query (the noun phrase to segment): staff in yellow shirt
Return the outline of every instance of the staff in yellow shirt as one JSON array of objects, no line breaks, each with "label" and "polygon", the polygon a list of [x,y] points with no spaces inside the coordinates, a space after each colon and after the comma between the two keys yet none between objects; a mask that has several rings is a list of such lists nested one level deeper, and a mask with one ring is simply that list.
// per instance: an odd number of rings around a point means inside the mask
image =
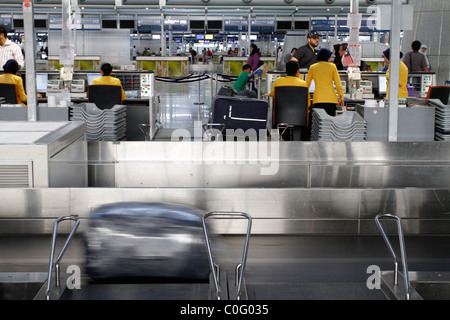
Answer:
[{"label": "staff in yellow shirt", "polygon": [[114,85],[121,86],[122,90],[121,98],[123,102],[126,98],[121,82],[118,78],[112,77],[111,74],[113,70],[112,65],[108,63],[103,63],[101,67],[101,71],[102,77],[94,79],[92,82],[92,85]]},{"label": "staff in yellow shirt", "polygon": [[[332,52],[324,47],[318,52],[317,56],[318,62],[312,65],[311,65],[306,81],[309,88],[313,79],[315,83],[315,90],[313,96],[313,108],[323,108],[329,115],[334,116],[336,115],[336,105],[338,104],[342,107],[344,107],[344,95],[339,74],[335,64],[331,63]],[[337,90],[335,91],[333,84],[333,80]]]},{"label": "staff in yellow shirt", "polygon": [[27,97],[24,89],[22,77],[16,75],[17,71],[19,70],[19,66],[16,60],[10,59],[4,64],[3,69],[6,73],[0,76],[0,83],[14,84],[16,88],[17,98],[17,104],[21,104],[26,107]]},{"label": "staff in yellow shirt", "polygon": [[[399,73],[399,81],[398,98],[404,98],[408,97],[407,83],[408,81],[408,67],[400,60]],[[383,52],[383,55],[386,63],[389,67],[386,73],[387,84],[386,97],[389,97],[389,85],[390,65],[390,47]],[[403,55],[401,51],[400,54],[400,58],[401,59]]]},{"label": "staff in yellow shirt", "polygon": [[[286,63],[286,70],[287,76],[283,77],[278,77],[275,81],[271,89],[271,92],[264,95],[265,98],[269,97],[269,96],[275,99],[275,88],[282,86],[291,86],[308,87],[306,81],[300,79],[299,76],[300,72],[299,71],[299,64],[295,61],[290,61]],[[310,99],[308,99],[308,110],[310,105]],[[275,110],[273,110],[273,114],[275,114]],[[309,91],[308,94],[309,97]]]}]

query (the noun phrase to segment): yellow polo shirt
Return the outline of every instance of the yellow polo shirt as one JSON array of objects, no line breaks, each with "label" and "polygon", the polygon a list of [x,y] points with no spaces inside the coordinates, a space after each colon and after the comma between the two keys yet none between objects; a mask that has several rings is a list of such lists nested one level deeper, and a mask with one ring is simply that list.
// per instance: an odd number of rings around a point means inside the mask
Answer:
[{"label": "yellow polo shirt", "polygon": [[[275,88],[281,86],[293,86],[306,87],[308,88],[306,81],[302,80],[298,77],[292,76],[286,76],[284,77],[280,77],[276,79],[271,89],[271,91],[269,95],[273,98],[275,98]],[[308,98],[308,106],[310,106],[310,101]]]},{"label": "yellow polo shirt", "polygon": [[24,89],[22,77],[15,75],[11,73],[5,73],[7,74],[0,75],[0,83],[13,84],[14,84],[16,88],[17,98],[17,103],[22,105],[26,107],[25,102],[27,102],[27,96]]},{"label": "yellow polo shirt", "polygon": [[[340,77],[337,69],[335,64],[323,61],[312,64],[309,70],[306,81],[309,88],[313,79],[315,83],[315,90],[313,96],[313,104],[320,103],[330,103],[337,104],[338,100],[337,95],[338,95],[340,99],[344,99],[344,95]],[[336,86],[336,92],[333,85],[333,84],[333,80]]]},{"label": "yellow polo shirt", "polygon": [[[399,81],[398,98],[404,98],[408,97],[407,85],[408,79],[408,69],[406,65],[401,61],[400,60],[399,73]],[[387,85],[387,93],[386,97],[389,97],[389,85],[390,65],[386,73]]]},{"label": "yellow polo shirt", "polygon": [[120,80],[117,78],[110,76],[103,76],[98,78],[97,78],[92,81],[92,85],[114,85],[121,86],[122,88],[122,101],[126,100],[126,97]]},{"label": "yellow polo shirt", "polygon": [[[304,87],[308,88],[306,81],[302,80],[298,77],[292,76],[287,76],[283,77],[280,77],[276,79],[273,85],[269,94],[272,98],[276,99],[275,96],[275,89],[276,87],[287,86],[295,86]],[[309,114],[310,99],[308,98],[308,116]],[[273,108],[273,122],[275,118],[275,108]],[[308,97],[309,97],[309,89],[308,91]],[[309,116],[308,117],[309,120]]]}]

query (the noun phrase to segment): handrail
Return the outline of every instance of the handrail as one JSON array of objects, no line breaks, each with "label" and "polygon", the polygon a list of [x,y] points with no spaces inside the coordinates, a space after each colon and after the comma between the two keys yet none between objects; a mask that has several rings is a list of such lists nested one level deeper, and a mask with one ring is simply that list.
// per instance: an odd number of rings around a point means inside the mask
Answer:
[{"label": "handrail", "polygon": [[50,293],[52,274],[53,265],[55,252],[56,241],[57,229],[59,223],[63,221],[68,220],[76,221],[76,223],[68,237],[55,262],[56,272],[56,286],[59,287],[60,285],[60,271],[59,264],[64,254],[67,247],[75,232],[79,225],[80,221],[76,216],[64,216],[57,219],[54,223],[51,252],[49,264],[48,278],[47,282],[46,299],[50,301]]},{"label": "handrail", "polygon": [[242,212],[215,211],[214,211],[205,214],[202,218],[203,227],[211,269],[213,276],[216,289],[216,293],[219,301],[220,299],[220,290],[217,272],[216,269],[217,264],[214,263],[212,255],[211,250],[209,239],[206,226],[206,219],[211,216],[242,216],[248,219],[248,223],[245,243],[241,262],[237,265],[236,270],[236,279],[240,278],[237,282],[237,288],[236,292],[237,296],[237,299],[240,299],[241,294],[241,290],[245,268],[247,256],[252,220],[250,215],[246,213]]},{"label": "handrail", "polygon": [[[394,284],[397,285],[398,283],[398,263],[401,261],[403,268],[404,278],[406,293],[406,300],[410,300],[410,287],[406,257],[404,238],[403,232],[401,224],[401,219],[397,216],[392,214],[382,213],[377,215],[375,219],[378,227],[388,248],[391,255],[394,260],[394,265],[395,269],[394,274]],[[389,218],[397,220],[397,225],[399,236],[399,242],[400,248],[401,260],[398,257],[395,253],[391,244],[380,222],[380,218]]]}]

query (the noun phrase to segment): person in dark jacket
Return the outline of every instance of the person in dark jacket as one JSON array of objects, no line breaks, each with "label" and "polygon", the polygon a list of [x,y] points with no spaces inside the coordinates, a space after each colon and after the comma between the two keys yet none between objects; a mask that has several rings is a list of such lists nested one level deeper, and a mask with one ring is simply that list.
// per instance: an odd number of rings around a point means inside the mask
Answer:
[{"label": "person in dark jacket", "polygon": [[301,47],[297,49],[291,60],[298,61],[300,69],[308,69],[313,64],[317,62],[316,49],[319,43],[320,35],[315,31],[310,31],[307,35],[307,39],[308,43]]}]

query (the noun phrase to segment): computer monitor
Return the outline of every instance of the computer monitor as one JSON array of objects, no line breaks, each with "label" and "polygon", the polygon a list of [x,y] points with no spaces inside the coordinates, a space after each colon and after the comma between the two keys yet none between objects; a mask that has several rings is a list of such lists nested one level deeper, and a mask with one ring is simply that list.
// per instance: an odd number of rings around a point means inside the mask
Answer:
[{"label": "computer monitor", "polygon": [[433,86],[429,88],[427,95],[426,100],[433,99],[439,99],[444,105],[448,105],[450,98],[450,86]]},{"label": "computer monitor", "polygon": [[91,85],[93,80],[102,76],[100,73],[96,73],[94,74],[89,74],[87,75],[88,79],[88,85]]},{"label": "computer monitor", "polygon": [[316,81],[312,80],[309,88],[309,93],[314,93],[315,89],[315,82]]},{"label": "computer monitor", "polygon": [[36,91],[40,93],[45,93],[47,92],[47,88],[48,74],[46,73],[37,73],[36,76]]},{"label": "computer monitor", "polygon": [[386,94],[387,92],[387,82],[386,75],[379,75],[378,78],[378,92],[381,96],[381,94]]}]

